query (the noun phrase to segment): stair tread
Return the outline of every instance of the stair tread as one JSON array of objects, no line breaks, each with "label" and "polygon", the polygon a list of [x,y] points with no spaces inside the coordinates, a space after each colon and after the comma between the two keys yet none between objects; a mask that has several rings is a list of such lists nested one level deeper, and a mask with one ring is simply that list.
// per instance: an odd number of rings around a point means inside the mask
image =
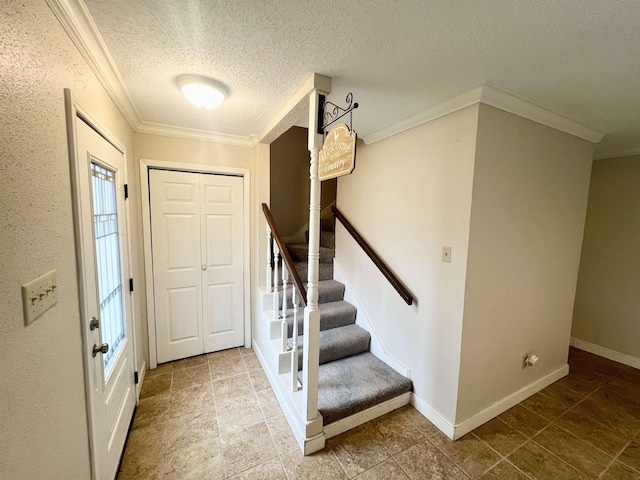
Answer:
[{"label": "stair tread", "polygon": [[[397,397],[412,390],[412,382],[394,370],[371,353],[367,352],[319,365],[319,378],[318,407],[323,416],[323,424],[327,425],[379,404]],[[302,371],[298,377],[302,380]]]},{"label": "stair tread", "polygon": [[[327,280],[320,280],[318,283],[318,303],[328,303],[343,300],[344,296],[345,286],[344,284],[332,279]],[[291,295],[292,291],[288,288],[287,297],[288,306],[292,307]],[[305,280],[307,279],[302,279],[306,289],[308,289],[308,284]]]},{"label": "stair tread", "polygon": [[[318,305],[320,312],[320,327],[321,331],[356,323],[355,322],[357,311],[356,307],[346,301],[340,300],[340,301],[325,303]],[[289,311],[286,318],[289,325],[288,332],[288,336],[292,336],[293,326],[293,312]],[[298,316],[299,334],[303,334],[304,315],[300,312]]]},{"label": "stair tread", "polygon": [[[365,352],[369,350],[371,336],[369,332],[354,324],[344,326],[321,331],[319,338],[320,347],[319,354],[320,364],[326,363],[353,355]],[[303,349],[304,336],[300,335],[297,342],[300,355],[299,369],[301,365]],[[293,346],[293,338],[288,338],[288,344],[290,348]]]}]

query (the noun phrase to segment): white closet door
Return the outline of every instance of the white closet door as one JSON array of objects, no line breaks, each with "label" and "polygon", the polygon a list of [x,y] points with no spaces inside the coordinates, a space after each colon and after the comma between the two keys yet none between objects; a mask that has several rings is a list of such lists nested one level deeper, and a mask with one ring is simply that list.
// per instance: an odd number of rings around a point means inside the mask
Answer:
[{"label": "white closet door", "polygon": [[239,177],[159,170],[149,171],[151,216],[152,248],[157,355],[158,363],[239,346],[244,343],[243,228],[243,179]]},{"label": "white closet door", "polygon": [[204,352],[211,352],[238,346],[244,343],[243,260],[243,180],[239,177],[201,174],[200,179],[202,206],[201,224],[202,236],[202,255]]},{"label": "white closet door", "polygon": [[199,175],[191,173],[159,170],[149,170],[151,212],[155,318],[156,324],[157,362],[162,363],[203,353],[202,306],[200,192]]}]

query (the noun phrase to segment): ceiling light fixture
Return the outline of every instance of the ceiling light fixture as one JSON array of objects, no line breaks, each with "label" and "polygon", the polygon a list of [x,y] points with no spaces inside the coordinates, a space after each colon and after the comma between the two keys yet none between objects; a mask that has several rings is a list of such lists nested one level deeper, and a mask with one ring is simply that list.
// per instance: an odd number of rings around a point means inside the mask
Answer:
[{"label": "ceiling light fixture", "polygon": [[189,102],[199,108],[206,110],[210,110],[219,106],[226,98],[228,94],[225,86],[221,83],[211,78],[199,75],[183,75],[176,79],[177,85]]}]

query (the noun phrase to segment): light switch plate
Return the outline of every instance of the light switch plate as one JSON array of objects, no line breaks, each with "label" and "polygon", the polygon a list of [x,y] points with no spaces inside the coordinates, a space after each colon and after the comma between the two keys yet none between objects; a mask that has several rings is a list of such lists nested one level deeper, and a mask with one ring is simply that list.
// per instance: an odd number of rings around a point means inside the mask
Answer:
[{"label": "light switch plate", "polygon": [[443,246],[442,249],[442,262],[449,263],[451,263],[451,247],[449,246]]},{"label": "light switch plate", "polygon": [[22,286],[22,291],[24,318],[25,325],[29,325],[58,302],[58,296],[57,273],[55,269],[23,285]]}]

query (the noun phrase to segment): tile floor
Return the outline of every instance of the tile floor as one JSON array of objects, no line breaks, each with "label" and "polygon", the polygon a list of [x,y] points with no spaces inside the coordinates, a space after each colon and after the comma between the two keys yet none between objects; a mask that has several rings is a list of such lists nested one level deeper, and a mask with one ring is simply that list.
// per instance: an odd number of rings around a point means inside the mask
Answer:
[{"label": "tile floor", "polygon": [[575,349],[570,350],[571,374],[455,442],[451,442],[413,408],[407,406],[328,441],[325,450],[308,457],[302,456],[257,359],[251,350],[240,348],[173,362],[147,373],[138,409],[125,451],[119,479],[288,479],[337,479],[356,478],[361,480],[442,479],[499,479],[512,480],[543,479],[556,480],[598,478],[609,480],[640,479],[640,371]]}]

